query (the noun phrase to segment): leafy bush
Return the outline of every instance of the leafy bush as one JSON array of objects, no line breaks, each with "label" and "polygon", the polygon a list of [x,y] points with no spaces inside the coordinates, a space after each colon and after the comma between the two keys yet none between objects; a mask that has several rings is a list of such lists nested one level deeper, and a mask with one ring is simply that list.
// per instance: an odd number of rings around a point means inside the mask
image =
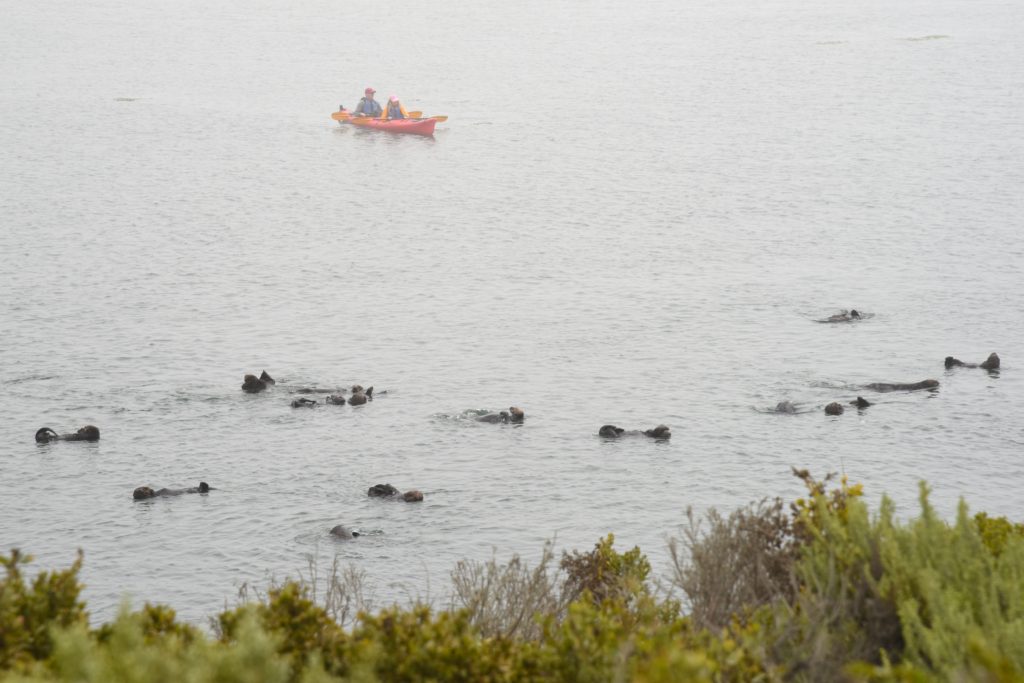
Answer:
[{"label": "leafy bush", "polygon": [[144,619],[137,614],[123,612],[110,627],[107,639],[101,645],[81,624],[63,632],[56,637],[56,648],[46,667],[36,665],[30,677],[21,680],[44,681],[74,681],[78,683],[177,683],[184,681],[199,683],[246,683],[252,681],[271,683],[286,683],[292,678],[288,660],[277,654],[274,640],[251,618],[242,619],[237,626],[238,636],[231,644],[223,644],[200,637],[188,641],[175,632],[154,640],[145,630]]},{"label": "leafy bush", "polygon": [[418,605],[408,609],[393,607],[374,615],[364,615],[352,635],[351,660],[372,663],[372,671],[379,681],[391,682],[424,680],[478,682],[523,680],[531,670],[536,674],[536,667],[529,661],[534,650],[530,644],[501,638],[482,638],[472,625],[467,611],[432,613],[428,606]]},{"label": "leafy bush", "polygon": [[0,583],[0,671],[24,665],[33,661],[45,659],[51,653],[53,645],[51,629],[55,627],[62,628],[88,623],[84,603],[79,598],[82,588],[77,578],[83,559],[82,552],[67,570],[38,573],[30,586],[25,583],[22,567],[33,559],[14,549],[8,558],[0,554],[0,565],[4,567],[5,577]]},{"label": "leafy bush", "polygon": [[299,673],[303,671],[313,654],[325,664],[328,671],[335,673],[345,673],[347,669],[345,650],[347,637],[340,625],[329,617],[325,609],[314,602],[310,597],[310,589],[305,585],[292,581],[287,581],[283,585],[272,588],[268,593],[264,602],[243,606],[221,613],[218,618],[221,641],[229,644],[238,642],[245,625],[253,620],[276,639],[278,653],[290,664],[290,668]]},{"label": "leafy bush", "polygon": [[613,598],[629,603],[635,595],[647,593],[646,581],[651,569],[648,561],[637,546],[623,554],[613,550],[614,538],[613,533],[596,543],[593,550],[587,553],[573,552],[564,554],[560,566],[566,572],[565,591],[571,602],[586,595],[598,605]]},{"label": "leafy bush", "polygon": [[989,517],[985,512],[979,512],[974,517],[974,522],[985,546],[995,555],[999,555],[1012,537],[1024,537],[1024,524],[1011,522],[1005,517]]}]

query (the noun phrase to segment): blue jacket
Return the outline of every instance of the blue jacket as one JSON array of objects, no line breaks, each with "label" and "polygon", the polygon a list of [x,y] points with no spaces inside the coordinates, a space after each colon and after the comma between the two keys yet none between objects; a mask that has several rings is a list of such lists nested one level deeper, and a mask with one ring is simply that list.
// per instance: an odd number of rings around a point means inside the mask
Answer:
[{"label": "blue jacket", "polygon": [[363,97],[357,106],[354,113],[356,115],[363,115],[373,117],[378,117],[382,114],[383,110],[380,104],[375,100],[369,100],[365,97]]},{"label": "blue jacket", "polygon": [[386,113],[381,115],[381,118],[394,119],[402,119],[407,118],[407,113],[403,106],[400,102],[396,103],[389,102],[387,106]]}]

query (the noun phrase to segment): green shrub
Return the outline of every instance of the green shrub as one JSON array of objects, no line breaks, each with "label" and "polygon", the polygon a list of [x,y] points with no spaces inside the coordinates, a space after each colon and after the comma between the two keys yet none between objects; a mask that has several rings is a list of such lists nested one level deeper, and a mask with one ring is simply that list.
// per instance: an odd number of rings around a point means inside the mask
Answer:
[{"label": "green shrub", "polygon": [[301,674],[312,656],[322,663],[329,672],[341,674],[348,670],[345,655],[346,635],[339,624],[330,618],[325,609],[312,601],[308,587],[294,581],[288,581],[269,590],[263,601],[256,604],[246,605],[221,613],[218,617],[219,630],[223,642],[232,643],[237,641],[243,625],[253,619],[268,633],[273,635],[278,643],[277,652],[287,660],[296,674]]},{"label": "green shrub", "polygon": [[893,502],[883,497],[878,516],[872,520],[862,500],[848,498],[839,510],[825,496],[814,496],[800,512],[810,521],[804,527],[809,536],[798,565],[799,592],[792,604],[777,612],[772,628],[775,638],[773,658],[809,680],[838,678],[851,662],[861,661],[890,676],[929,677],[948,681],[979,665],[970,648],[978,646],[977,652],[995,652],[1012,672],[1024,671],[1024,538],[1008,537],[999,556],[990,552],[962,502],[955,525],[940,520],[928,501],[928,490],[922,483],[920,496],[921,516],[905,525],[896,521]]},{"label": "green shrub", "polygon": [[0,583],[0,671],[45,659],[50,655],[53,645],[50,629],[88,623],[84,602],[79,599],[82,587],[77,578],[83,561],[81,550],[71,566],[63,571],[39,572],[29,587],[26,583],[21,568],[33,559],[15,549],[7,556],[0,555],[0,562],[6,574]]},{"label": "green shrub", "polygon": [[974,517],[974,522],[986,547],[995,555],[999,555],[1012,537],[1024,537],[1024,524],[1010,522],[1006,517],[990,517],[984,512],[979,512]]},{"label": "green shrub", "polygon": [[565,591],[570,601],[579,599],[586,593],[597,605],[609,599],[621,598],[628,602],[636,595],[647,593],[646,581],[651,569],[646,557],[637,546],[622,554],[613,549],[614,535],[610,533],[600,540],[590,552],[584,553],[576,551],[562,555],[561,568],[566,574]]},{"label": "green shrub", "polygon": [[[170,607],[163,605],[156,605],[146,602],[140,611],[129,616],[137,621],[147,643],[151,644],[163,638],[170,636],[175,636],[187,643],[203,636],[197,628],[177,621],[175,611]],[[116,622],[112,622],[100,626],[95,632],[96,637],[101,643],[109,640],[113,633],[113,627]],[[127,612],[126,608],[121,612]]]},{"label": "green shrub", "polygon": [[143,617],[123,611],[111,626],[106,640],[100,644],[81,624],[56,635],[56,647],[47,667],[36,666],[29,678],[13,680],[50,681],[73,681],[77,683],[178,683],[185,680],[194,683],[247,683],[253,681],[268,683],[287,683],[291,678],[291,668],[287,659],[277,654],[275,641],[250,617],[243,618],[236,625],[236,638],[230,643],[220,643],[201,637],[188,640],[175,633],[154,639],[146,633]]},{"label": "green shrub", "polygon": [[939,519],[928,501],[928,488],[922,483],[920,496],[921,516],[908,525],[900,527],[893,522],[893,505],[884,500],[878,525],[885,573],[883,588],[897,606],[905,642],[904,659],[948,677],[970,664],[970,642],[983,643],[1005,658],[1018,671],[1024,671],[1024,539],[1018,536],[1007,538],[998,555],[989,552],[976,524],[969,519],[966,504],[961,501],[956,523],[951,526]]},{"label": "green shrub", "polygon": [[528,680],[538,674],[533,658],[535,647],[528,642],[498,638],[484,639],[473,629],[467,611],[432,613],[428,607],[419,605],[408,609],[393,607],[374,615],[363,615],[360,623],[352,633],[349,651],[352,661],[372,663],[373,672],[380,681],[414,681],[489,682]]}]

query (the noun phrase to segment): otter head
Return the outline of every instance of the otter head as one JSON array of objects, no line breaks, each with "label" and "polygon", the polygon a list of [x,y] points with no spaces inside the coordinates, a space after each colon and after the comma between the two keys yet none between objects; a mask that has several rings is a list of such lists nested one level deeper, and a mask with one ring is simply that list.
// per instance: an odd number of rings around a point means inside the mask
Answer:
[{"label": "otter head", "polygon": [[211,487],[205,482],[200,482],[199,485],[198,489],[200,493],[205,493],[211,490]]},{"label": "otter head", "polygon": [[670,428],[664,424],[660,424],[654,428],[646,431],[646,435],[658,439],[666,439],[671,437]]},{"label": "otter head", "polygon": [[348,528],[343,525],[337,525],[330,530],[330,534],[341,539],[349,539],[360,536],[359,532],[349,530]]},{"label": "otter head", "polygon": [[980,368],[988,370],[998,369],[1000,366],[1000,359],[996,352],[992,352],[989,356],[984,362],[979,365]]},{"label": "otter head", "polygon": [[59,436],[53,429],[46,427],[38,429],[35,435],[35,441],[38,443],[47,443],[52,440],[56,440]]},{"label": "otter head", "polygon": [[951,356],[947,356],[944,361],[944,366],[948,369],[955,366],[961,366],[965,363]]},{"label": "otter head", "polygon": [[842,415],[844,411],[844,407],[840,404],[836,402],[832,402],[825,407],[824,411],[826,415]]},{"label": "otter head", "polygon": [[852,309],[850,313],[850,317],[856,319],[860,319],[861,315],[856,309]]},{"label": "otter head", "polygon": [[422,502],[424,498],[423,494],[418,490],[411,490],[402,494],[402,499],[406,502]]},{"label": "otter head", "polygon": [[96,441],[100,439],[100,433],[97,427],[90,425],[86,425],[78,430],[76,434],[79,440],[92,441]]},{"label": "otter head", "polygon": [[247,392],[254,393],[265,390],[268,384],[254,375],[245,374],[242,389]]},{"label": "otter head", "polygon": [[515,422],[523,422],[525,415],[523,410],[518,407],[513,406],[509,408],[510,421]]},{"label": "otter head", "polygon": [[399,493],[398,489],[389,484],[385,483],[386,484],[379,484],[372,486],[368,489],[368,496],[373,497],[390,497],[398,494]]},{"label": "otter head", "polygon": [[604,425],[599,430],[599,436],[610,438],[614,438],[620,436],[624,431],[624,429],[613,425]]},{"label": "otter head", "polygon": [[364,388],[360,385],[353,385],[351,388],[352,393],[364,393]]},{"label": "otter head", "polygon": [[137,500],[141,500],[150,498],[155,497],[156,493],[153,489],[147,486],[137,487],[133,492],[133,499]]}]

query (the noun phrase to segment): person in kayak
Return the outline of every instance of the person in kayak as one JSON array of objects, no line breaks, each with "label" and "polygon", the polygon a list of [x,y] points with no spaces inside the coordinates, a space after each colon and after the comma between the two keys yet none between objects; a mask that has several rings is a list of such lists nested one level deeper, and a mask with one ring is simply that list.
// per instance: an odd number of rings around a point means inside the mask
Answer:
[{"label": "person in kayak", "polygon": [[389,120],[392,119],[403,119],[408,118],[408,114],[396,95],[391,95],[386,109],[380,116],[381,119]]},{"label": "person in kayak", "polygon": [[364,92],[364,96],[359,102],[354,112],[355,116],[378,117],[383,115],[383,109],[380,104],[374,98],[375,90],[371,87],[367,87]]}]

